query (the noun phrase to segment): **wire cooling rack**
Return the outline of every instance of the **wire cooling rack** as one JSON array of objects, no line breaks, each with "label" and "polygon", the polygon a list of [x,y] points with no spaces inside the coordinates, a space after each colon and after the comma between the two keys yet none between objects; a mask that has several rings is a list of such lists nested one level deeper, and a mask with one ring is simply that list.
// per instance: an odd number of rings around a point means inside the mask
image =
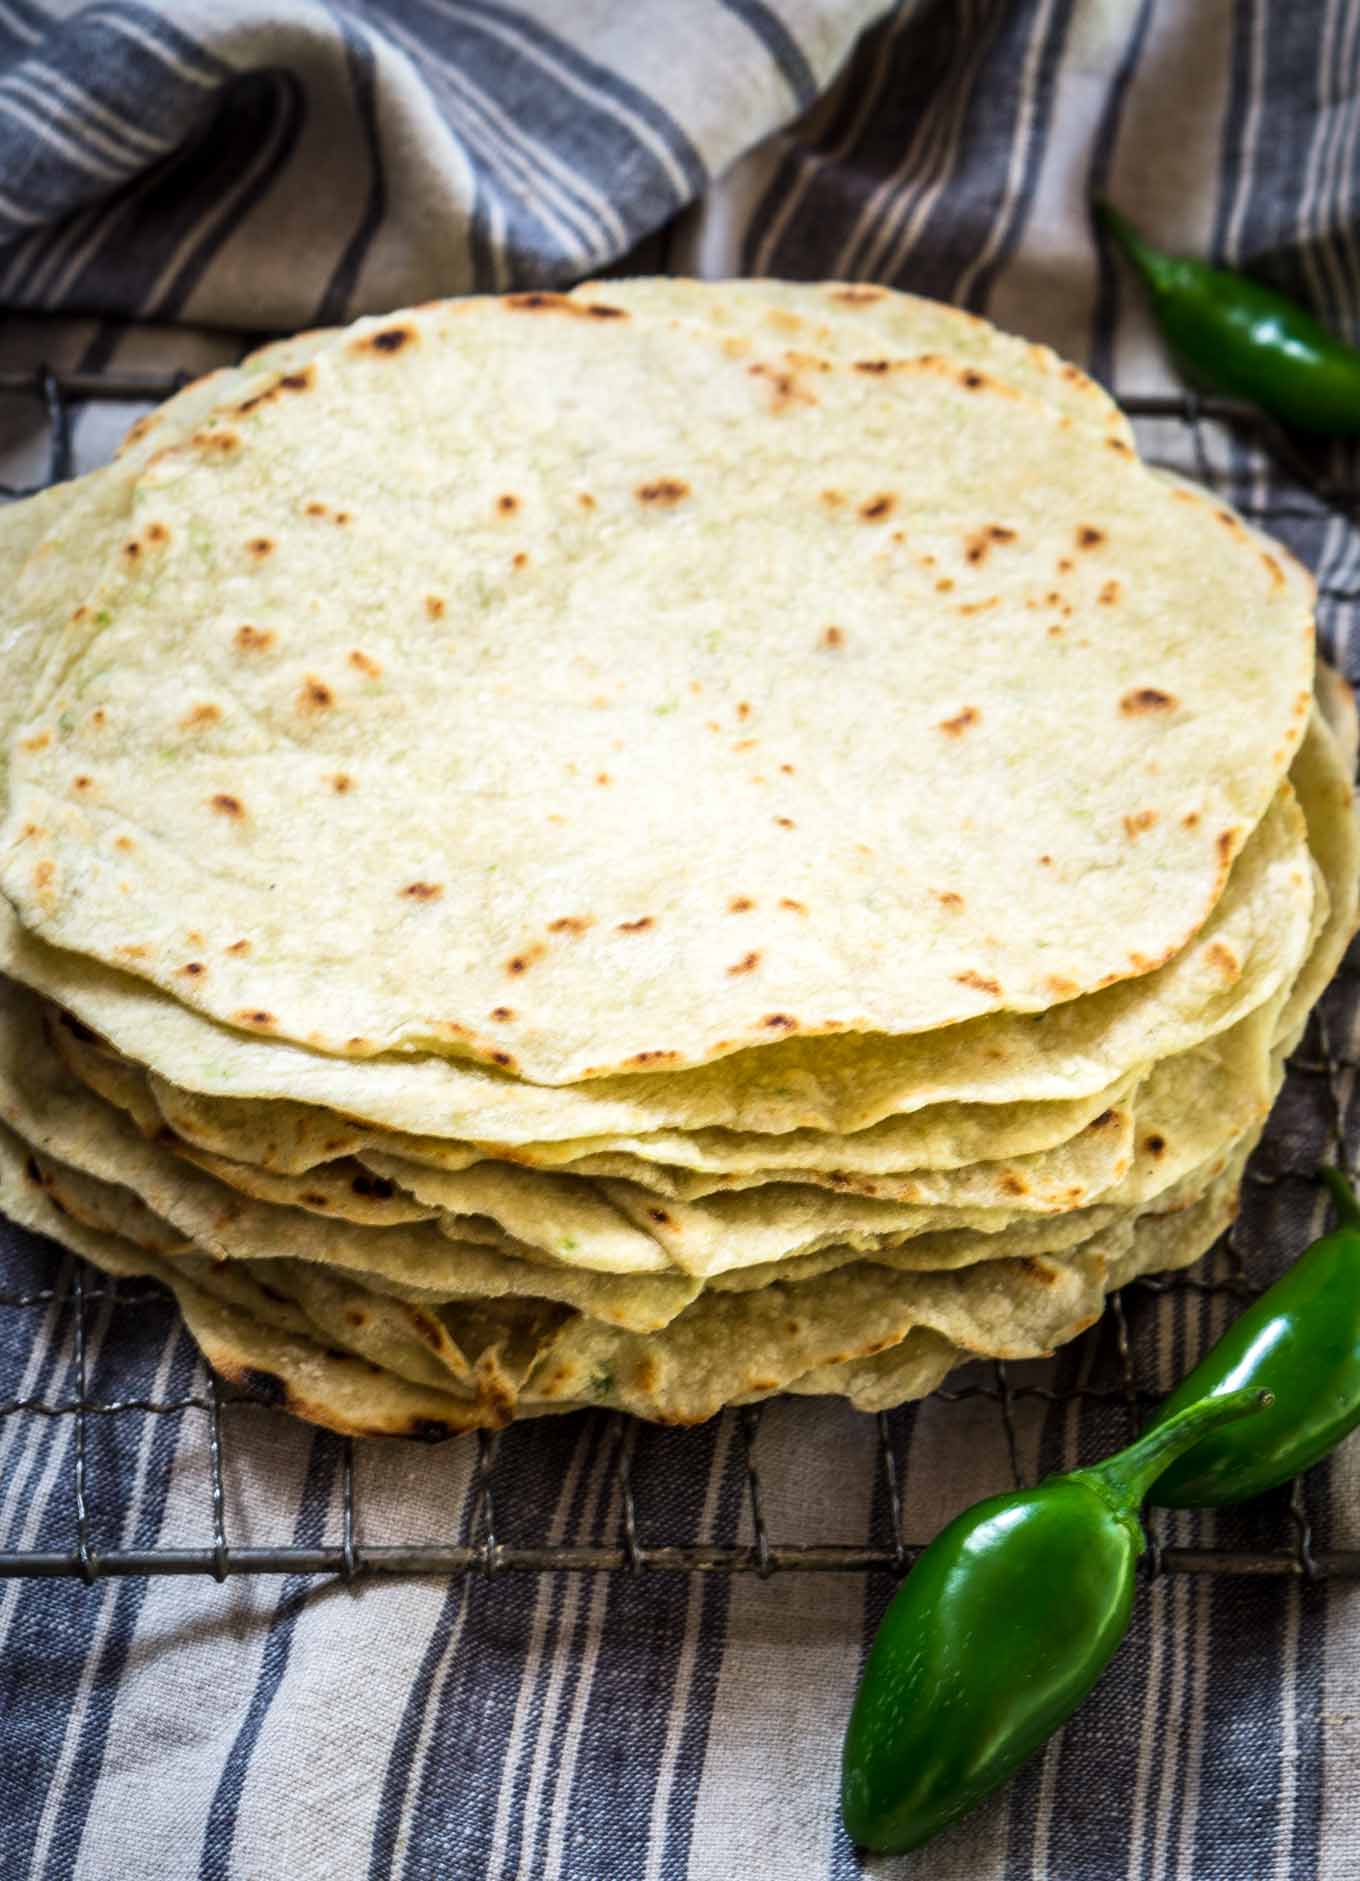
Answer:
[{"label": "wire cooling rack", "polygon": [[[230,1453],[225,1412],[280,1416],[263,1397],[224,1388],[204,1367],[202,1390],[168,1398],[92,1394],[88,1359],[91,1309],[107,1307],[113,1318],[104,1351],[117,1349],[119,1319],[166,1299],[160,1289],[111,1282],[71,1256],[55,1257],[52,1286],[7,1291],[0,1270],[0,1314],[60,1314],[70,1331],[75,1389],[69,1398],[0,1397],[0,1427],[17,1418],[74,1420],[68,1479],[70,1545],[60,1550],[0,1551],[0,1577],[103,1577],[151,1574],[311,1574],[343,1577],[560,1570],[704,1573],[904,1572],[929,1537],[915,1538],[902,1490],[911,1425],[895,1412],[861,1417],[865,1443],[873,1446],[887,1534],[816,1545],[773,1535],[765,1519],[760,1460],[761,1406],[734,1411],[750,1540],[714,1542],[644,1531],[634,1480],[635,1424],[608,1412],[607,1462],[621,1515],[618,1542],[569,1545],[503,1539],[496,1435],[479,1435],[470,1518],[460,1539],[414,1544],[369,1539],[359,1504],[354,1440],[334,1438],[340,1485],[340,1535],[335,1544],[246,1546],[230,1541],[226,1511]],[[1255,1202],[1292,1186],[1303,1198],[1320,1154],[1356,1160],[1351,1114],[1357,1059],[1336,1041],[1353,1036],[1360,1013],[1360,969],[1348,962],[1322,1003],[1289,1069],[1289,1088],[1304,1093],[1314,1132],[1267,1134],[1248,1171],[1243,1216],[1193,1274],[1140,1281],[1110,1299],[1103,1322],[1084,1336],[1090,1359],[1068,1367],[1079,1383],[1057,1384],[1043,1365],[991,1362],[936,1393],[944,1401],[983,1400],[994,1407],[1014,1483],[1024,1481],[1016,1415],[1024,1406],[1077,1404],[1123,1418],[1123,1434],[1132,1435],[1159,1394],[1143,1373],[1130,1320],[1156,1295],[1195,1295],[1239,1309],[1301,1248],[1308,1234],[1272,1238],[1267,1262],[1243,1256]],[[1243,406],[1193,395],[1126,398],[1144,456],[1221,491],[1246,518],[1290,542],[1310,565],[1328,570],[1320,585],[1320,624],[1354,678],[1357,662],[1345,658],[1360,599],[1360,482],[1338,449],[1313,457]],[[96,1545],[88,1484],[91,1432],[96,1422],[144,1416],[206,1419],[209,1461],[201,1546],[103,1549]],[[1301,1479],[1277,1499],[1272,1545],[1174,1546],[1149,1533],[1148,1573],[1360,1579],[1360,1550],[1318,1546],[1309,1486]],[[43,417],[45,463],[29,481],[0,486],[2,502],[72,475],[74,428],[85,407],[99,403],[153,404],[177,389],[185,375],[39,371],[0,371],[0,401],[20,402]]]}]

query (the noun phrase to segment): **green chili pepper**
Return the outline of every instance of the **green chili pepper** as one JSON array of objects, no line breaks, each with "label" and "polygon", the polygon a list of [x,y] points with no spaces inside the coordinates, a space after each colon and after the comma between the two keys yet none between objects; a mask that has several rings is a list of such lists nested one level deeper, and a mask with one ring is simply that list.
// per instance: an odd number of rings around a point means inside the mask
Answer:
[{"label": "green chili pepper", "polygon": [[1245,276],[1186,257],[1170,255],[1151,246],[1125,218],[1107,204],[1097,204],[1095,215],[1142,278],[1166,342],[1189,376],[1223,392],[1250,401],[1288,425],[1327,434],[1349,434],[1360,431],[1360,352],[1329,334],[1310,313],[1280,293]]},{"label": "green chili pepper", "polygon": [[1191,1407],[1103,1463],[980,1503],[954,1520],[922,1554],[889,1608],[872,1648],[849,1724],[843,1763],[842,1808],[848,1833],[864,1847],[893,1854],[917,1847],[965,1813],[1003,1781],[1067,1719],[1096,1681],[1127,1630],[1143,1536],[1138,1513],[1151,1482],[1205,1433],[1269,1404],[1269,1393],[1249,1389]]},{"label": "green chili pepper", "polygon": [[1156,1504],[1173,1507],[1213,1507],[1239,1502],[1279,1485],[1317,1461],[1360,1424],[1360,1203],[1340,1170],[1328,1168],[1320,1172],[1332,1190],[1340,1217],[1338,1227],[1308,1248],[1280,1280],[1239,1316],[1160,1409],[1150,1429],[1161,1427],[1189,1403],[1226,1395],[1252,1385],[1269,1389],[1276,1400],[1271,1410],[1242,1432],[1217,1431],[1192,1448],[1159,1479],[1149,1498]]}]

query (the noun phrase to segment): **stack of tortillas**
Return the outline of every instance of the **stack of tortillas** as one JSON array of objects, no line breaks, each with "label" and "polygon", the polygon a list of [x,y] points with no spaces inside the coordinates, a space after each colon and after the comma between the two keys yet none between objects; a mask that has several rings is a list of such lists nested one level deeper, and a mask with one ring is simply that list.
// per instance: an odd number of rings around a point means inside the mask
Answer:
[{"label": "stack of tortillas", "polygon": [[925,1393],[964,1357],[1040,1355],[1094,1321],[1111,1286],[1195,1259],[1223,1229],[1284,1064],[1356,925],[1355,722],[1347,688],[1315,662],[1309,576],[1211,497],[1143,466],[1121,413],[1076,368],[953,310],[872,288],[641,281],[431,306],[285,342],[183,391],[132,436],[113,466],[3,512],[4,827],[0,828],[0,1205],[108,1270],[164,1279],[211,1362],[336,1429],[434,1434],[594,1403],[681,1423],[778,1390],[842,1394],[871,1409]]}]

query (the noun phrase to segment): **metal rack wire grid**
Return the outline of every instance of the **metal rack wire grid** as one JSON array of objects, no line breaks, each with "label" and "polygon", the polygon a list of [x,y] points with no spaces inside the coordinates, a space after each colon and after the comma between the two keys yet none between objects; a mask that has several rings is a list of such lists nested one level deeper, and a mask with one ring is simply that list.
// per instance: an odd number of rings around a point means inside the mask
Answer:
[{"label": "metal rack wire grid", "polygon": [[[858,1418],[875,1455],[875,1530],[827,1544],[772,1531],[765,1517],[760,1442],[763,1405],[729,1412],[744,1505],[729,1534],[699,1540],[642,1515],[637,1474],[638,1426],[617,1413],[595,1412],[618,1521],[611,1537],[578,1542],[508,1534],[503,1500],[505,1446],[534,1439],[534,1427],[479,1438],[461,1532],[412,1543],[369,1533],[360,1505],[358,1461],[369,1445],[321,1434],[312,1458],[338,1477],[339,1531],[332,1541],[249,1543],[231,1538],[227,1514],[231,1447],[249,1443],[257,1420],[284,1416],[261,1398],[226,1388],[199,1362],[196,1388],[173,1395],[93,1387],[89,1353],[92,1312],[109,1314],[100,1371],[116,1370],[121,1328],[167,1300],[154,1285],[111,1282],[55,1248],[44,1254],[51,1281],[23,1287],[0,1237],[0,1317],[43,1314],[69,1342],[71,1390],[0,1395],[0,1433],[21,1419],[69,1420],[68,1546],[0,1550],[0,1577],[101,1577],[152,1574],[240,1575],[497,1574],[517,1570],[616,1570],[635,1573],[905,1572],[930,1536],[913,1532],[913,1509],[902,1489],[911,1454],[914,1408]],[[1018,1420],[1023,1413],[1077,1415],[1080,1453],[1092,1456],[1130,1436],[1158,1395],[1154,1348],[1166,1345],[1158,1311],[1176,1299],[1188,1305],[1176,1342],[1182,1371],[1225,1318],[1269,1282],[1315,1233],[1321,1217],[1312,1172],[1324,1156],[1356,1161],[1352,1113],[1360,971],[1352,957],[1327,993],[1289,1067],[1285,1092],[1248,1172],[1240,1218],[1209,1256],[1188,1274],[1142,1280],[1111,1298],[1103,1321],[1053,1361],[970,1365],[935,1396],[956,1405],[980,1400],[995,1409],[1013,1482],[1025,1480]],[[1319,629],[1328,653],[1355,680],[1351,643],[1360,607],[1360,491],[1337,450],[1311,456],[1242,407],[1193,395],[1126,398],[1144,457],[1220,491],[1248,520],[1279,536],[1320,574]],[[201,1538],[193,1546],[101,1546],[89,1487],[92,1432],[145,1416],[204,1421],[208,1461]],[[1324,1469],[1222,1528],[1215,1545],[1181,1545],[1151,1526],[1147,1573],[1360,1578],[1360,1549],[1329,1545]],[[177,389],[186,375],[58,371],[0,371],[0,407],[42,414],[45,462],[36,477],[0,487],[2,502],[72,475],[74,426],[90,407],[112,402],[149,407]],[[668,1432],[669,1455],[701,1435]]]}]

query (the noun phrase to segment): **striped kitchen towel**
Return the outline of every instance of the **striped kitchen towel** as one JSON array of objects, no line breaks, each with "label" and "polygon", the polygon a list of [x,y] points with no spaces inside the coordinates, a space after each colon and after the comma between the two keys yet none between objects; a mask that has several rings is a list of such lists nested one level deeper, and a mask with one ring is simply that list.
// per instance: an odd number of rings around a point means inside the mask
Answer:
[{"label": "striped kitchen towel", "polygon": [[[1360,339],[1360,0],[908,0],[894,8],[836,0],[155,0],[0,0],[0,364],[166,372],[218,364],[258,329],[331,320],[444,292],[566,280],[611,265],[879,279],[961,302],[1086,361],[1125,394],[1172,383],[1135,295],[1092,238],[1085,203],[1105,190],[1164,241],[1253,266]],[[1360,1583],[1172,1574],[1149,1580],[1128,1646],[1080,1717],[1003,1794],[917,1859],[860,1863],[835,1821],[838,1739],[869,1635],[893,1587],[888,1574],[674,1575],[659,1572],[338,1581],[301,1575],[0,1583],[0,1881],[853,1881],[1360,1881]],[[872,1423],[840,1406],[790,1400],[691,1432],[637,1429],[624,1479],[617,1423],[592,1412],[503,1436],[486,1505],[475,1444],[356,1446],[354,1503],[359,1544],[476,1540],[489,1514],[504,1545],[623,1545],[626,1479],[641,1544],[751,1541],[751,1463],[771,1541],[890,1545],[892,1509]],[[74,1474],[82,1457],[93,1551],[212,1546],[211,1423],[192,1346],[155,1290],[90,1280],[78,1352],[69,1261],[1,1225],[0,1310],[0,1550],[70,1552],[77,1540]],[[226,1411],[223,1525],[230,1547],[339,1547],[346,1529],[343,1447],[277,1413],[241,1406]],[[1248,1269],[1264,1279],[1321,1223],[1312,1171],[1340,1106],[1352,1161],[1360,1152],[1350,1073],[1320,1077],[1314,1038],[1271,1123],[1239,1239]],[[1013,1458],[994,1395],[910,1407],[886,1420],[912,1540],[1010,1479]],[[1030,1476],[1112,1448],[1130,1428],[1108,1334],[1042,1367],[1011,1367],[1013,1423],[1016,1462]],[[1283,1493],[1232,1517],[1171,1516],[1156,1531],[1163,1544],[1297,1552],[1301,1564],[1360,1547],[1360,1459],[1356,1445],[1310,1476],[1293,1514]],[[1132,1290],[1125,1308],[1137,1381],[1164,1388],[1222,1323],[1231,1303],[1212,1292]],[[1356,680],[1360,534],[1293,493],[1282,529],[1323,579],[1322,637]],[[1143,443],[1244,502],[1269,503],[1284,486],[1239,440],[1161,425]],[[0,393],[0,484],[31,484],[50,466],[41,400]],[[70,436],[78,469],[102,461],[137,408],[81,404]],[[1344,1059],[1360,1054],[1360,1002],[1351,976],[1327,998],[1328,1043]],[[71,1418],[82,1360],[88,1398],[121,1410]]]},{"label": "striped kitchen towel", "polygon": [[885,0],[347,0],[107,0],[106,4],[0,2],[0,305],[270,329],[336,321],[441,294],[563,282],[602,269],[680,211],[749,148],[814,100]]}]

